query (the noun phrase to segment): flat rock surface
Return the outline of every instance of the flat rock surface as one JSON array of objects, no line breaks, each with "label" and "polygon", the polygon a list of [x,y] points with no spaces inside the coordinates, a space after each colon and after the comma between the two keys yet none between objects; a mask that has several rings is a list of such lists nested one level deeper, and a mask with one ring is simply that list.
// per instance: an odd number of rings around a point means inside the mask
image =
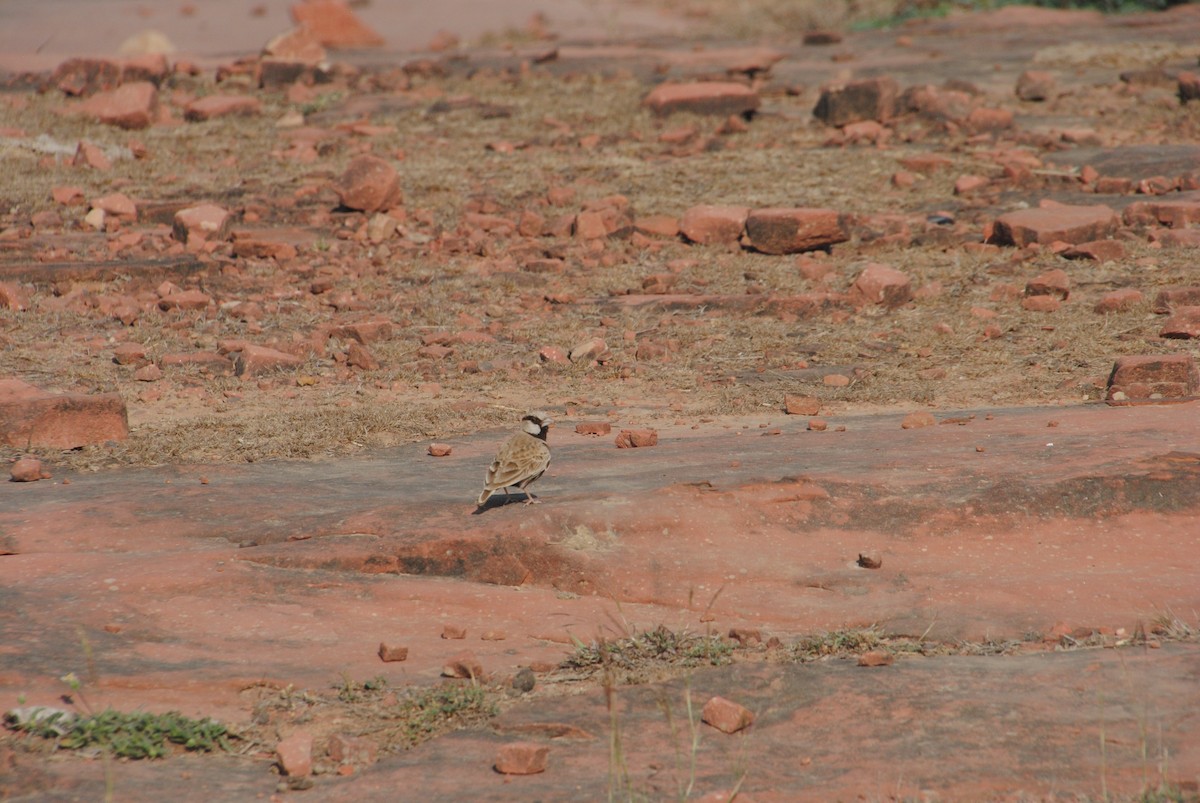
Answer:
[{"label": "flat rock surface", "polygon": [[[833,418],[847,430],[811,433],[791,421],[772,436],[732,419],[720,435],[665,431],[653,449],[621,450],[571,434],[553,440],[555,468],[537,487],[541,505],[506,504],[475,513],[469,500],[494,437],[463,439],[448,458],[423,457],[415,447],[350,461],[108,472],[57,482],[0,486],[4,619],[0,706],[54,699],[60,673],[91,668],[91,705],[162,708],[245,721],[244,691],[260,683],[325,688],[338,675],[433,683],[447,658],[467,645],[491,674],[508,675],[524,664],[561,661],[572,642],[668,623],[703,633],[748,626],[782,638],[851,625],[943,640],[1018,641],[1062,626],[1131,633],[1167,613],[1200,607],[1194,563],[1200,444],[1195,403],[1145,407],[1030,408],[963,413],[933,427],[902,431],[898,415]],[[861,670],[849,662],[705,669],[684,681],[618,691],[631,783],[671,795],[671,736],[652,701],[666,694],[680,717],[685,694],[730,696],[761,715],[746,736],[702,739],[696,790],[717,789],[744,770],[746,793],[838,795],[933,788],[949,796],[971,796],[995,789],[1134,789],[1139,776],[1137,728],[1150,726],[1155,749],[1169,752],[1174,782],[1200,769],[1195,644],[1158,649],[903,659],[891,667]],[[606,714],[601,691],[575,698],[535,697],[504,716],[568,722],[597,738],[554,745],[546,774],[510,787],[486,763],[503,737],[473,732],[445,737],[335,784],[326,793],[339,800],[414,783],[494,799],[521,799],[530,794],[593,800],[607,784]],[[167,779],[148,764],[119,765],[116,777],[151,798]],[[193,800],[233,783],[213,759],[194,768]],[[92,789],[101,770],[58,763],[37,770]],[[381,664],[375,648],[392,639],[410,646],[405,663]],[[465,642],[440,638],[445,621],[466,627]],[[877,571],[854,565],[860,552],[882,556]],[[247,772],[245,791],[271,785]],[[506,631],[503,641],[479,640],[482,632]]]}]

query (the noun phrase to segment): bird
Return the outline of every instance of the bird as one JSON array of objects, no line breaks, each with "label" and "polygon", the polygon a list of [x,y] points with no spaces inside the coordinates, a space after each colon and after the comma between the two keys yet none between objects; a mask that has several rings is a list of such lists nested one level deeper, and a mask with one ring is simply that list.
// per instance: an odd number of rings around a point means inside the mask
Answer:
[{"label": "bird", "polygon": [[526,493],[526,505],[536,501],[526,488],[542,476],[549,466],[551,455],[546,440],[548,429],[554,423],[546,413],[538,411],[525,414],[522,419],[522,430],[514,435],[501,447],[486,473],[484,488],[477,501],[477,506],[482,507],[495,492],[512,487],[518,488]]}]

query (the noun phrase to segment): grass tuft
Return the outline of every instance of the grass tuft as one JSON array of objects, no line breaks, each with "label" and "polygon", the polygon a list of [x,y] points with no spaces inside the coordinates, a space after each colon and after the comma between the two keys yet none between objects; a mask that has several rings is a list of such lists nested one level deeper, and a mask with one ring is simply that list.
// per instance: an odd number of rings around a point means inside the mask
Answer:
[{"label": "grass tuft", "polygon": [[99,713],[85,716],[76,716],[64,711],[56,711],[45,717],[38,717],[22,722],[15,721],[9,716],[7,723],[10,728],[42,738],[55,740],[57,749],[80,751],[98,749],[119,758],[139,759],[164,757],[171,752],[170,745],[177,745],[188,751],[211,752],[218,749],[230,751],[229,734],[225,725],[207,718],[195,720],[173,711],[161,714],[142,712],[124,712],[108,709]]}]

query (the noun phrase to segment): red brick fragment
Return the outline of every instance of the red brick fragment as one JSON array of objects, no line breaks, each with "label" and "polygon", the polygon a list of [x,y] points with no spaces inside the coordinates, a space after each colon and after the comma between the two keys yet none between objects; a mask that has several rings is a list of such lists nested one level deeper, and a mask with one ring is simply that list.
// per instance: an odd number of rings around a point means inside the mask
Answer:
[{"label": "red brick fragment", "polygon": [[634,448],[651,447],[657,445],[658,441],[658,435],[656,431],[652,429],[622,429],[618,435],[615,441],[617,448],[621,449],[626,448]]},{"label": "red brick fragment", "polygon": [[703,722],[727,734],[731,734],[750,726],[755,718],[753,712],[739,704],[719,696],[714,696],[705,703],[701,713],[701,718]]}]

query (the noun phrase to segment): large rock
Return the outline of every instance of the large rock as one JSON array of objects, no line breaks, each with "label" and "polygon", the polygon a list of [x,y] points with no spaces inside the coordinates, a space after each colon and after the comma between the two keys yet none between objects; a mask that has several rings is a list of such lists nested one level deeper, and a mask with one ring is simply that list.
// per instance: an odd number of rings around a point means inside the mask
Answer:
[{"label": "large rock", "polygon": [[291,15],[297,24],[307,27],[315,39],[327,48],[338,49],[370,48],[383,46],[386,42],[379,34],[363,23],[343,0],[306,0],[291,6]]},{"label": "large rock", "polygon": [[1055,205],[1041,208],[1020,210],[1002,215],[995,221],[989,242],[1000,245],[1024,246],[1032,243],[1047,244],[1058,241],[1076,244],[1107,238],[1115,232],[1119,221],[1115,212],[1106,205],[1079,206]]},{"label": "large rock", "polygon": [[658,86],[647,95],[642,103],[659,116],[681,111],[725,116],[746,114],[758,108],[760,101],[758,93],[750,87],[736,82],[694,82],[665,84]]},{"label": "large rock", "polygon": [[233,219],[232,213],[222,207],[212,204],[202,204],[182,209],[175,213],[173,220],[173,236],[180,241],[186,243],[196,240],[203,241],[208,240],[221,241],[229,239],[230,229]]},{"label": "large rock", "polygon": [[1200,384],[1200,375],[1191,354],[1173,354],[1169,355],[1145,355],[1125,356],[1117,358],[1109,378],[1107,397],[1112,402],[1148,400],[1154,397],[1169,399],[1189,398],[1195,395]]},{"label": "large rock", "polygon": [[67,95],[80,96],[92,95],[97,92],[115,89],[121,82],[121,66],[115,60],[92,58],[72,58],[63,62],[56,68],[47,81],[48,85],[55,87]]},{"label": "large rock", "polygon": [[1184,229],[1200,223],[1200,198],[1194,193],[1184,193],[1188,197],[1170,199],[1134,202],[1125,209],[1122,216],[1125,224],[1130,226],[1143,225],[1162,225],[1172,228]]},{"label": "large rock", "polygon": [[215,94],[203,97],[191,102],[185,107],[184,114],[185,119],[192,122],[198,122],[228,116],[254,116],[260,114],[262,110],[262,104],[260,100],[251,96]]},{"label": "large rock", "polygon": [[253,376],[300,367],[304,363],[300,357],[267,347],[252,345],[245,345],[241,350],[230,355],[234,359],[235,372],[236,376]]},{"label": "large rock", "polygon": [[1177,307],[1200,306],[1200,286],[1182,286],[1162,289],[1156,296],[1153,303],[1152,311],[1157,314],[1171,314]]},{"label": "large rock", "polygon": [[700,205],[688,209],[680,219],[679,230],[687,240],[700,244],[737,243],[744,231],[749,209],[741,206]]},{"label": "large rock", "polygon": [[890,309],[896,308],[912,300],[911,280],[906,274],[888,265],[880,263],[871,263],[864,268],[855,280],[850,290],[851,298],[865,304],[877,304]]},{"label": "large rock", "polygon": [[81,104],[77,110],[82,114],[92,117],[105,124],[113,125],[126,129],[143,129],[149,127],[155,120],[158,108],[157,86],[148,81],[137,81],[122,85],[114,90],[99,92]]},{"label": "large rock", "polygon": [[0,380],[0,443],[17,448],[40,447],[70,449],[112,441],[125,441],[129,433],[125,402],[118,393],[88,394],[53,394],[16,379]]},{"label": "large rock", "polygon": [[814,116],[831,126],[842,126],[856,121],[873,120],[883,123],[889,121],[895,116],[899,91],[896,81],[889,77],[877,77],[829,87],[823,90],[813,110]]},{"label": "large rock", "polygon": [[745,224],[748,242],[754,249],[767,254],[788,254],[824,248],[847,240],[848,236],[840,224],[838,212],[829,209],[811,208],[767,208],[750,211]]},{"label": "large rock", "polygon": [[352,160],[345,171],[332,185],[344,207],[370,213],[387,210],[400,205],[402,201],[399,174],[389,163],[375,156],[363,155]]},{"label": "large rock", "polygon": [[1159,333],[1159,337],[1178,339],[1194,339],[1200,337],[1200,306],[1183,306],[1174,310],[1171,316],[1164,324]]}]

